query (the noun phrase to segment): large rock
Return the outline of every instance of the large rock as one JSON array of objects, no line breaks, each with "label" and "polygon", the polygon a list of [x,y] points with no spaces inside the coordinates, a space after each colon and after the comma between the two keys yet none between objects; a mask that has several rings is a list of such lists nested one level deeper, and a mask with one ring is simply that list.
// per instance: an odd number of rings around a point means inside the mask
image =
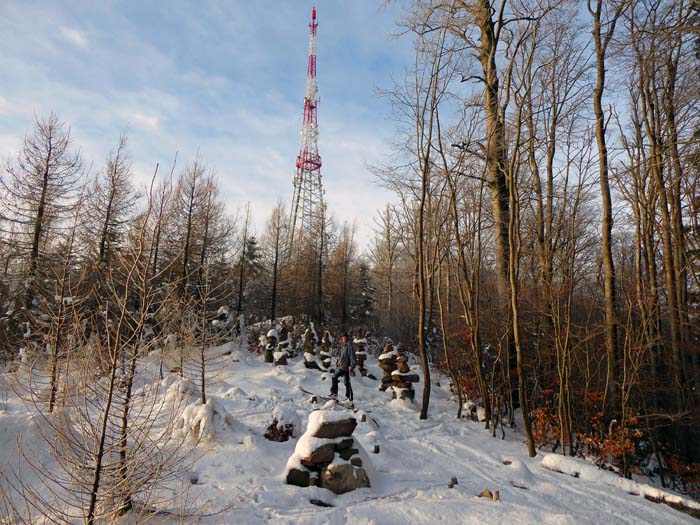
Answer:
[{"label": "large rock", "polygon": [[391,359],[387,359],[379,361],[379,367],[384,370],[389,371],[393,371],[396,367],[396,362],[395,360],[390,358]]},{"label": "large rock", "polygon": [[287,474],[286,483],[292,485],[303,487],[308,487],[310,482],[310,473],[308,470],[304,470],[295,468],[291,468]]},{"label": "large rock", "polygon": [[357,420],[353,417],[343,419],[340,419],[332,421],[326,421],[322,422],[318,429],[313,435],[313,437],[334,439],[340,437],[350,437],[357,425]]},{"label": "large rock", "polygon": [[350,448],[339,451],[339,456],[344,460],[350,460],[350,458],[358,454],[359,450],[355,448]]},{"label": "large rock", "polygon": [[318,364],[315,360],[313,361],[305,360],[304,362],[305,366],[307,369],[311,369],[320,370],[320,368]]},{"label": "large rock", "polygon": [[341,440],[336,442],[336,450],[339,451],[344,450],[350,448],[354,445],[354,439],[350,437],[351,438],[345,438]]},{"label": "large rock", "polygon": [[370,487],[370,481],[364,468],[356,467],[351,464],[333,464],[327,466],[321,473],[321,487],[328,489],[337,494],[342,494],[359,488]]},{"label": "large rock", "polygon": [[308,456],[303,457],[299,460],[304,466],[309,467],[330,463],[334,459],[335,443],[329,443],[324,445],[323,445],[316,449]]}]

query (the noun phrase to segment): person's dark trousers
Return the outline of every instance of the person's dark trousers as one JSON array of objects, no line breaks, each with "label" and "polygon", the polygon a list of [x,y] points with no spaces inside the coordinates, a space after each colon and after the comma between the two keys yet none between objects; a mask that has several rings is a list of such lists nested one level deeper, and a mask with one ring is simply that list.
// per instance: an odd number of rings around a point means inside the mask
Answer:
[{"label": "person's dark trousers", "polygon": [[335,372],[332,377],[331,394],[337,396],[338,392],[338,381],[340,376],[344,376],[345,394],[348,399],[352,401],[353,399],[353,393],[352,388],[350,382],[350,375],[348,369],[342,369],[338,368]]}]

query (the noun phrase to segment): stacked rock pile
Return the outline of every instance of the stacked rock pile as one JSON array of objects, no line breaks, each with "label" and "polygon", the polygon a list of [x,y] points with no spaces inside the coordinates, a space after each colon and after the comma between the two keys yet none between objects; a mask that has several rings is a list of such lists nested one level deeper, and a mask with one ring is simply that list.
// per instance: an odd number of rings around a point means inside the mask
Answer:
[{"label": "stacked rock pile", "polygon": [[383,370],[383,375],[379,389],[384,391],[389,387],[393,385],[393,381],[392,372],[396,369],[397,361],[396,362],[397,353],[392,344],[389,340],[385,345],[383,353],[378,358],[379,367]]},{"label": "stacked rock pile", "polygon": [[311,329],[308,327],[304,334],[304,363],[307,368],[320,370],[320,367],[318,363],[316,358],[315,343],[315,338],[313,333]]},{"label": "stacked rock pile", "polygon": [[321,344],[321,348],[320,352],[319,352],[323,367],[327,369],[331,368],[332,358],[331,346],[333,339],[329,331],[325,331]]},{"label": "stacked rock pile", "polygon": [[292,341],[290,336],[289,329],[285,321],[282,321],[281,327],[280,327],[278,351],[283,352],[289,357],[293,357]]},{"label": "stacked rock pile", "polygon": [[367,347],[367,338],[355,338],[354,340],[356,359],[356,366],[360,373],[363,377],[367,376],[367,370],[365,366],[365,362],[367,357],[366,347]]},{"label": "stacked rock pile", "polygon": [[278,332],[273,328],[268,331],[266,337],[267,345],[266,343],[264,354],[264,362],[268,363],[272,363],[276,360],[274,358],[275,350],[276,345],[277,347]]},{"label": "stacked rock pile", "polygon": [[[273,361],[275,365],[288,365],[288,351],[285,349],[283,349],[283,344],[280,342],[277,347],[277,351],[273,351]],[[268,332],[268,338],[270,337]]]},{"label": "stacked rock pile", "polygon": [[337,494],[345,493],[356,489],[371,486],[365,463],[368,459],[361,446],[351,437],[358,422],[346,413],[329,410],[318,410],[310,413],[307,430],[298,441],[294,453],[288,461],[286,469],[286,483],[302,487],[315,486],[328,489]]},{"label": "stacked rock pile", "polygon": [[419,382],[419,376],[411,371],[407,356],[400,342],[394,350],[391,342],[387,342],[383,353],[378,357],[379,365],[383,371],[382,383],[379,390],[392,389],[393,398],[406,399],[414,399],[415,395],[413,384]]}]

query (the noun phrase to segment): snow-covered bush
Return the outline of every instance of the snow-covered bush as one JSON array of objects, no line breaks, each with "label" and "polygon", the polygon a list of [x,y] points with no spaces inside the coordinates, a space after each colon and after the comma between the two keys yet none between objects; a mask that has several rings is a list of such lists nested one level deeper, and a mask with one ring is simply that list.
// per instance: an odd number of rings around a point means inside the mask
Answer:
[{"label": "snow-covered bush", "polygon": [[202,403],[200,398],[185,407],[179,419],[175,425],[176,432],[183,438],[194,441],[207,441],[223,434],[231,430],[234,423],[234,419],[217,399],[208,396],[206,403]]}]

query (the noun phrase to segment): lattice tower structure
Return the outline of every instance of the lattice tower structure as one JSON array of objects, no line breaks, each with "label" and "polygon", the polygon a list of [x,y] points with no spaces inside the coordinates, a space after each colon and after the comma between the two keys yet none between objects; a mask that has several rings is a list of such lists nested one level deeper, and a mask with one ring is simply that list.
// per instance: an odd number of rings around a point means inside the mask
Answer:
[{"label": "lattice tower structure", "polygon": [[322,164],[318,149],[318,127],[317,110],[319,101],[316,74],[316,37],[318,24],[316,18],[316,10],[313,6],[311,21],[309,25],[309,48],[306,87],[300,149],[296,162],[296,168],[293,180],[294,190],[290,218],[290,248],[300,247],[306,243],[319,241],[320,232],[325,215],[324,192],[322,185],[321,168]]}]

